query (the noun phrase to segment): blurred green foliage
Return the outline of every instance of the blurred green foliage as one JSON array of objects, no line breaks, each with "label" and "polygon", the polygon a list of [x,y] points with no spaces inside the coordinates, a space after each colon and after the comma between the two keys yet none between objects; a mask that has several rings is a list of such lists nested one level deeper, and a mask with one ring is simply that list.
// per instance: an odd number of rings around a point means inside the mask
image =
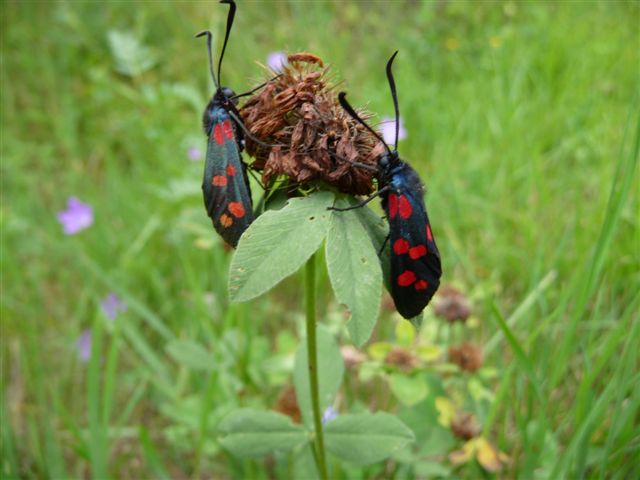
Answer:
[{"label": "blurred green foliage", "polygon": [[[371,357],[366,380],[347,371],[343,394],[346,408],[397,411],[418,437],[414,450],[376,468],[335,470],[335,478],[443,476],[478,478],[483,464],[471,461],[453,467],[446,455],[463,444],[442,427],[432,428],[444,407],[436,399],[467,391],[463,406],[480,417],[484,436],[509,456],[502,475],[525,478],[631,478],[639,476],[637,346],[639,341],[638,138],[639,37],[640,10],[636,2],[439,2],[240,2],[221,78],[240,93],[263,80],[267,53],[278,50],[315,52],[329,64],[353,103],[387,116],[393,112],[383,66],[392,51],[401,50],[395,66],[401,113],[409,135],[399,148],[428,184],[427,204],[443,258],[444,282],[457,284],[474,302],[475,328],[450,327],[427,315],[424,336],[442,347],[466,337],[485,347],[485,376],[453,376],[426,367],[416,374],[428,387],[428,398],[410,407],[376,391],[410,389]],[[200,190],[202,162],[189,160],[188,149],[206,147],[199,120],[212,89],[204,44],[192,35],[208,27],[220,38],[227,10],[212,2],[5,2],[1,4],[2,336],[2,473],[7,478],[151,477],[256,478],[292,475],[302,467],[281,462],[239,461],[227,454],[216,440],[215,425],[235,407],[271,407],[290,378],[301,314],[302,279],[296,274],[267,296],[242,305],[228,305],[226,287],[230,254],[223,249],[204,212]],[[94,207],[95,224],[75,236],[65,236],[55,216],[73,195]],[[331,295],[326,272],[321,269],[320,316],[344,345],[349,343],[342,312]],[[128,310],[109,323],[99,303],[112,290],[128,304]],[[88,364],[80,361],[74,344],[84,329],[92,329],[93,355]],[[397,317],[386,314],[377,325],[377,340],[393,341]]]}]

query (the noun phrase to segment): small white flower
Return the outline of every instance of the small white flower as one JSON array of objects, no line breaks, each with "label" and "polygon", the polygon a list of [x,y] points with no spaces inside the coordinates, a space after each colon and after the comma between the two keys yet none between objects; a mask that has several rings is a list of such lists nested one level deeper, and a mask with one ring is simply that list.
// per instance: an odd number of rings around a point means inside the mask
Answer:
[{"label": "small white flower", "polygon": [[288,62],[288,58],[286,53],[282,51],[276,51],[268,54],[267,59],[267,64],[273,71],[277,73],[281,72]]},{"label": "small white flower", "polygon": [[[394,118],[388,117],[383,117],[380,128],[381,128],[382,137],[387,144],[395,144],[396,127],[396,123]],[[404,126],[402,118],[399,119],[399,124],[398,141],[405,139],[407,136],[407,132]]]},{"label": "small white flower", "polygon": [[333,406],[329,406],[323,413],[321,421],[323,425],[333,420],[338,417],[338,413],[334,408]]}]

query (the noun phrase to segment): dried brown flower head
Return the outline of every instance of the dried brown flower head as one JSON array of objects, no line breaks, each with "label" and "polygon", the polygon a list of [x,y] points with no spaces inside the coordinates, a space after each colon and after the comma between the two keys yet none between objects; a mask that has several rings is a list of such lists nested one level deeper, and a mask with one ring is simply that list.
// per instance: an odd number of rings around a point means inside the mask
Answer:
[{"label": "dried brown flower head", "polygon": [[301,415],[294,388],[290,385],[286,385],[282,390],[274,407],[274,410],[290,417],[294,423],[301,423]]},{"label": "dried brown flower head", "polygon": [[398,366],[404,371],[408,371],[417,367],[418,365],[418,360],[415,355],[411,352],[400,347],[395,347],[388,353],[385,359],[385,363],[389,365],[393,365]]},{"label": "dried brown flower head", "polygon": [[464,294],[455,288],[450,286],[446,286],[441,288],[436,297],[434,304],[434,310],[436,315],[450,322],[457,322],[455,321],[466,322],[471,313],[471,304]]},{"label": "dried brown flower head", "polygon": [[482,350],[477,346],[468,342],[466,342],[458,346],[450,346],[448,352],[449,360],[453,363],[458,365],[462,369],[469,372],[474,372],[482,366],[483,362],[483,357]]},{"label": "dried brown flower head", "polygon": [[[240,111],[245,124],[253,136],[272,147],[266,147],[246,138],[246,151],[255,158],[250,167],[262,171],[263,184],[269,185],[271,179],[279,175],[287,175],[294,184],[304,185],[310,182],[325,182],[342,192],[363,196],[372,192],[377,159],[385,148],[372,134],[350,117],[338,103],[337,96],[327,75],[328,69],[319,57],[308,53],[297,53],[288,56],[289,62],[280,75],[269,82],[246,102]],[[370,169],[352,165],[354,161],[374,167]]]},{"label": "dried brown flower head", "polygon": [[465,440],[469,440],[479,434],[480,430],[479,426],[475,417],[473,414],[466,412],[458,414],[451,424],[452,433],[458,438]]}]

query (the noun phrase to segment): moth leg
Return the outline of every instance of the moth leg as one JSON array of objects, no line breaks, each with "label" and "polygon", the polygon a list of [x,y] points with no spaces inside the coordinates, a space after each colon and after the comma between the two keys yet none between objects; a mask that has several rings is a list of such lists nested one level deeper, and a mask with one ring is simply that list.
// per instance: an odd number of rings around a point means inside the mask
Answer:
[{"label": "moth leg", "polygon": [[328,210],[341,211],[346,211],[355,209],[363,207],[375,198],[379,196],[389,190],[390,190],[390,187],[386,186],[379,190],[372,195],[361,202],[355,205],[343,208],[327,207]]},{"label": "moth leg", "polygon": [[372,165],[366,164],[360,162],[352,161],[340,156],[335,153],[330,151],[331,150],[327,150],[327,151],[332,157],[336,159],[344,162],[349,163],[355,167],[363,168],[363,169],[376,172],[378,171],[378,167]]},{"label": "moth leg", "polygon": [[276,76],[267,81],[251,90],[243,93],[234,95],[230,100],[235,100],[239,98],[253,94],[253,93],[262,88],[271,82],[275,80],[281,76],[283,74],[280,74]]},{"label": "moth leg", "polygon": [[263,191],[257,204],[254,209],[254,215],[256,218],[262,213],[264,213],[266,197],[266,191]]},{"label": "moth leg", "polygon": [[378,252],[378,257],[380,257],[381,256],[384,249],[386,245],[390,238],[390,234],[388,234],[385,239],[383,243]]},{"label": "moth leg", "polygon": [[247,170],[252,177],[259,185],[262,189],[264,191],[265,191],[267,187],[263,184],[259,176],[257,175],[256,170],[253,169],[249,166],[247,166]]}]

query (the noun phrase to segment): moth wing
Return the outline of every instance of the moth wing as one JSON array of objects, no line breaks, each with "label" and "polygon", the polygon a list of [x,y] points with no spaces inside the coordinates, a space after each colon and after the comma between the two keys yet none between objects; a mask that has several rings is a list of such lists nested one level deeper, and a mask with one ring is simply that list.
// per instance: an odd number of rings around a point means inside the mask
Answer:
[{"label": "moth wing", "polygon": [[214,227],[227,243],[235,248],[241,235],[254,220],[250,190],[241,159],[239,148],[234,136],[230,121],[226,120],[214,123],[209,138],[202,188],[204,201],[207,212],[213,223]]},{"label": "moth wing", "polygon": [[397,194],[391,192],[387,205],[387,213],[390,225],[391,271],[391,293],[398,312],[407,319],[417,316],[429,303],[439,286],[442,272],[441,267],[440,255],[432,233],[423,199],[405,191]]}]

